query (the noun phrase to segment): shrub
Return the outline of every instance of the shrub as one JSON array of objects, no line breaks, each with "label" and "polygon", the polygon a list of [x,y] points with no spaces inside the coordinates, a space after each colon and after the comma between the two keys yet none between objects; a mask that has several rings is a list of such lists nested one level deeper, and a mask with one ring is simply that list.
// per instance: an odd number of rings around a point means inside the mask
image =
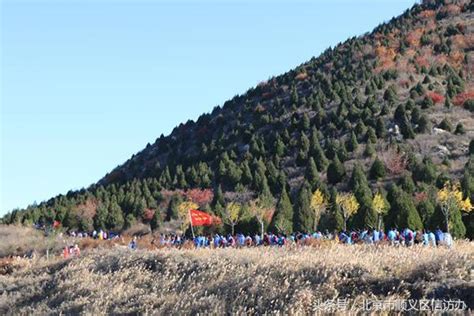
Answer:
[{"label": "shrub", "polygon": [[457,125],[454,133],[458,135],[462,135],[466,133],[465,132],[464,125],[462,123],[458,123]]},{"label": "shrub", "polygon": [[451,132],[453,129],[451,122],[446,118],[445,118],[438,124],[438,128],[442,129],[446,131]]}]

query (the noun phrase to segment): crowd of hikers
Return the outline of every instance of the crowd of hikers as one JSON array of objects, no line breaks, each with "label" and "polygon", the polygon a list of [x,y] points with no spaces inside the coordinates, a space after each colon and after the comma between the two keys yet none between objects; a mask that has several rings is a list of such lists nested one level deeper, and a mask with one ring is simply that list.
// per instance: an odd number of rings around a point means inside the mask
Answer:
[{"label": "crowd of hikers", "polygon": [[[199,235],[192,238],[195,248],[201,248],[206,247],[213,248],[236,247],[267,246],[306,245],[310,244],[314,241],[323,240],[332,240],[344,244],[374,244],[383,243],[392,245],[407,246],[411,246],[418,244],[429,246],[433,246],[444,245],[448,247],[452,247],[453,241],[451,234],[438,229],[433,232],[428,230],[417,232],[407,228],[402,230],[391,229],[386,232],[382,230],[368,230],[370,229],[337,232],[331,233],[327,231],[323,232],[318,231],[313,233],[294,233],[289,235],[268,233],[262,235],[258,234],[253,235],[238,233],[234,235],[222,235],[218,234],[210,235]],[[184,244],[189,239],[180,235],[171,234],[167,235],[161,235],[159,242],[161,246],[178,247]]]},{"label": "crowd of hikers", "polygon": [[[160,247],[181,247],[185,244],[190,244],[198,248],[252,247],[259,246],[276,246],[299,245],[308,245],[315,241],[330,240],[349,245],[356,244],[377,244],[381,243],[396,246],[412,246],[416,244],[435,247],[441,245],[452,247],[453,243],[453,239],[450,233],[444,232],[440,229],[419,231],[414,231],[408,228],[401,230],[393,228],[387,231],[374,229],[369,229],[335,232],[332,233],[328,231],[322,232],[318,231],[313,233],[295,233],[287,235],[283,234],[266,233],[262,235],[258,234],[246,234],[238,233],[234,235],[228,234],[221,234],[199,235],[193,237],[177,234],[162,234],[157,238],[152,241],[154,245]],[[82,238],[89,237],[100,240],[112,240],[122,237],[116,233],[100,230],[89,233],[68,232],[70,237]],[[137,237],[134,237],[127,246],[133,250],[139,249]],[[76,255],[78,245],[69,247],[69,249],[77,249],[76,252],[69,251],[68,255]],[[66,247],[64,251],[64,256],[66,256]]]}]

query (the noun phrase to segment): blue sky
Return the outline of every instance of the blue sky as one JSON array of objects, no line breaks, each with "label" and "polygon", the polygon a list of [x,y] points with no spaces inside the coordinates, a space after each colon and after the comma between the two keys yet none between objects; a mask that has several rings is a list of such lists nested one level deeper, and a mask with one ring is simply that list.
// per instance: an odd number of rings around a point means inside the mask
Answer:
[{"label": "blue sky", "polygon": [[60,193],[88,186],[162,134],[166,135],[179,123],[192,119],[270,77],[285,72],[349,37],[370,31],[380,23],[400,14],[416,2],[405,0],[382,0],[272,1],[266,0],[226,1],[125,1],[103,0],[66,1],[0,0],[1,6],[1,108],[0,215],[16,207],[25,207],[35,201],[40,202]]}]

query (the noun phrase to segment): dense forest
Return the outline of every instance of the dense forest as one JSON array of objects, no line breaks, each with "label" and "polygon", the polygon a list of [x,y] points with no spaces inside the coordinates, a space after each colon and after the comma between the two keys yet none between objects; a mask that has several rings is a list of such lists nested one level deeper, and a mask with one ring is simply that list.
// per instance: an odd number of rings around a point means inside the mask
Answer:
[{"label": "dense forest", "polygon": [[179,125],[167,136],[163,135],[89,188],[60,195],[22,210],[13,210],[2,219],[3,223],[44,224],[60,221],[65,229],[82,230],[100,229],[124,230],[140,221],[156,230],[181,221],[183,206],[195,207],[220,217],[223,223],[202,229],[213,231],[256,231],[260,228],[280,232],[372,227],[409,227],[416,230],[448,227],[455,237],[474,237],[474,217],[469,200],[474,200],[474,87],[473,83],[474,41],[473,5],[470,1],[436,0],[414,5],[400,16],[376,27],[372,32],[346,41],[286,73],[263,82],[192,121]]}]

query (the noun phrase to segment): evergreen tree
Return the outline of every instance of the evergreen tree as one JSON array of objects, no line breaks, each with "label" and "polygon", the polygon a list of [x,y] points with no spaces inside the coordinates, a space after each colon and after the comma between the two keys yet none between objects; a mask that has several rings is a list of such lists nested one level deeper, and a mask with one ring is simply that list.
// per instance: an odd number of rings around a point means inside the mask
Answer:
[{"label": "evergreen tree", "polygon": [[316,164],[313,158],[311,157],[308,164],[306,168],[306,179],[311,187],[311,191],[314,191],[320,184],[320,180],[319,173],[317,169]]},{"label": "evergreen tree", "polygon": [[340,161],[344,162],[345,161],[348,159],[348,153],[346,147],[344,143],[341,143],[339,147],[338,148],[337,155]]},{"label": "evergreen tree", "polygon": [[[461,210],[457,208],[458,209],[454,209],[450,212],[449,219],[449,231],[453,237],[458,238],[463,238],[466,234],[466,227],[462,221],[462,217]],[[446,224],[445,217],[443,213],[440,205],[437,205],[433,214],[431,223],[432,227],[440,228],[445,231]]]},{"label": "evergreen tree", "polygon": [[422,162],[419,162],[415,163],[415,165],[413,169],[413,178],[415,181],[419,181],[427,183],[433,183],[437,176],[436,171],[436,167],[433,163],[430,158],[424,158]]},{"label": "evergreen tree", "polygon": [[99,230],[100,229],[106,229],[107,220],[108,216],[108,211],[107,206],[102,203],[100,203],[97,208],[96,213],[93,219],[94,223],[94,227]]},{"label": "evergreen tree", "polygon": [[301,232],[309,232],[312,230],[314,221],[314,215],[311,209],[310,204],[311,195],[310,191],[310,187],[308,183],[304,182],[299,192],[297,199],[296,207],[294,215],[294,230]]},{"label": "evergreen tree", "polygon": [[432,229],[432,230],[436,228],[436,226],[433,222],[432,216],[433,216],[435,210],[435,206],[433,204],[430,200],[431,199],[425,199],[418,204],[417,207],[420,217],[425,228]]},{"label": "evergreen tree", "polygon": [[182,197],[176,194],[172,196],[167,209],[166,216],[166,221],[174,220],[179,219],[179,212],[178,208],[181,203],[182,203]]},{"label": "evergreen tree", "polygon": [[119,231],[123,228],[124,224],[124,219],[122,210],[115,199],[112,199],[111,203],[109,207],[109,215],[107,220],[108,228],[110,229]]},{"label": "evergreen tree", "polygon": [[382,161],[377,157],[374,161],[371,167],[369,172],[370,178],[376,180],[381,179],[385,177],[386,173],[385,167]]},{"label": "evergreen tree", "polygon": [[338,203],[336,203],[337,193],[338,195],[336,188],[332,187],[330,192],[329,207],[329,213],[331,217],[330,224],[330,228],[332,232],[332,230],[341,231],[344,227],[344,219]]},{"label": "evergreen tree", "polygon": [[465,126],[461,123],[458,123],[456,126],[456,128],[454,134],[459,135],[464,135],[466,133],[464,127]]},{"label": "evergreen tree", "polygon": [[319,171],[324,171],[328,165],[328,161],[325,154],[320,145],[319,140],[317,134],[317,130],[313,129],[310,142],[311,143],[310,154],[314,157],[316,165]]},{"label": "evergreen tree", "polygon": [[430,126],[429,120],[425,114],[422,114],[418,122],[417,132],[420,133],[425,133],[429,130]]},{"label": "evergreen tree", "polygon": [[372,202],[373,198],[372,193],[369,187],[368,182],[363,169],[360,164],[356,164],[354,167],[349,184],[356,198],[360,205],[359,210],[354,217],[352,222],[354,227],[365,228],[363,227],[373,228],[377,228],[377,215],[373,207]]},{"label": "evergreen tree", "polygon": [[307,130],[310,128],[310,121],[308,116],[307,113],[304,113],[302,117],[301,124],[302,129],[306,131]]},{"label": "evergreen tree", "polygon": [[275,154],[280,157],[282,157],[285,153],[285,149],[286,151],[285,145],[279,136],[278,136],[275,141],[274,148]]},{"label": "evergreen tree", "polygon": [[404,115],[400,122],[400,129],[401,133],[405,139],[413,139],[415,136],[415,134],[411,125],[411,124],[406,116],[407,115]]},{"label": "evergreen tree", "polygon": [[370,126],[367,130],[366,137],[367,142],[370,143],[375,144],[377,142],[377,138],[375,130],[371,127]]},{"label": "evergreen tree", "polygon": [[155,210],[154,214],[150,222],[150,227],[153,232],[157,230],[161,225],[162,223],[162,218],[160,213],[159,210]]},{"label": "evergreen tree", "polygon": [[125,219],[124,228],[127,229],[131,227],[136,223],[136,219],[132,212],[126,215]]},{"label": "evergreen tree", "polygon": [[398,183],[402,190],[410,194],[412,194],[414,193],[416,188],[412,178],[408,173],[404,173],[402,177],[400,178],[399,183]]},{"label": "evergreen tree", "polygon": [[409,228],[413,230],[423,230],[423,225],[421,219],[414,205],[411,197],[406,193],[396,186],[397,185],[392,184],[389,188],[388,193],[388,200],[390,204],[390,208],[387,217],[387,224],[392,227],[396,227],[400,229],[405,228]]},{"label": "evergreen tree", "polygon": [[376,123],[376,133],[377,137],[381,139],[385,138],[386,134],[386,129],[385,124],[382,118],[380,117],[378,117]]},{"label": "evergreen tree", "polygon": [[348,151],[352,152],[356,150],[357,150],[358,144],[358,142],[355,134],[353,133],[355,132],[351,132],[351,134],[346,147]]},{"label": "evergreen tree", "polygon": [[365,157],[373,157],[375,155],[376,151],[373,143],[369,142],[368,141],[365,147],[364,154]]},{"label": "evergreen tree", "polygon": [[340,182],[344,177],[346,172],[344,166],[336,155],[329,165],[327,169],[327,177],[328,183],[332,184],[336,184]]},{"label": "evergreen tree", "polygon": [[289,197],[286,190],[285,185],[281,188],[282,192],[279,200],[276,207],[275,215],[272,220],[271,228],[279,232],[286,234],[291,234],[293,231],[293,220],[294,214],[292,205]]},{"label": "evergreen tree", "polygon": [[437,127],[446,131],[451,132],[453,129],[451,122],[446,118],[444,118]]}]

